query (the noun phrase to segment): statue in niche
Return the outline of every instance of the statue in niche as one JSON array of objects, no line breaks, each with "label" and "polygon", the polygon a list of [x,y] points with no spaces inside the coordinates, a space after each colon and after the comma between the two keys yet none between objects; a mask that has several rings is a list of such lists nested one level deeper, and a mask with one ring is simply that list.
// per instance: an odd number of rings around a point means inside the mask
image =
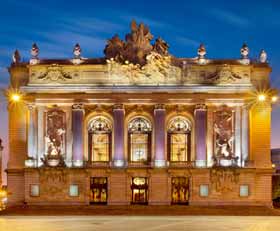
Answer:
[{"label": "statue in niche", "polygon": [[219,110],[215,112],[214,117],[214,153],[215,151],[214,160],[214,165],[219,166],[236,166],[237,164],[238,157],[235,157],[234,150],[234,114],[231,109],[224,105]]},{"label": "statue in niche", "polygon": [[43,163],[47,166],[64,166],[64,162],[63,157],[65,146],[65,112],[56,107],[46,113],[46,132],[45,139],[46,153],[44,157],[45,158],[42,158]]}]

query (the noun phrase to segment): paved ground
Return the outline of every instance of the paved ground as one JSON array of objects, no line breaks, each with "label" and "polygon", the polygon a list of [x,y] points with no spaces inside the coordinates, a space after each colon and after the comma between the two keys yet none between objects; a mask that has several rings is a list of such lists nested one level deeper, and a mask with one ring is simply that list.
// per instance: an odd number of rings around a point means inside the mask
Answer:
[{"label": "paved ground", "polygon": [[162,216],[160,215],[171,216],[198,215],[202,215],[206,216],[210,215],[233,216],[280,216],[280,209],[274,209],[266,207],[256,206],[187,206],[139,206],[135,205],[131,206],[70,206],[55,205],[51,206],[21,206],[9,208],[3,211],[0,211],[0,215],[26,215],[30,216],[37,215],[69,216],[82,215],[96,215],[100,216],[109,215],[141,216],[149,215],[154,216],[152,215]]},{"label": "paved ground", "polygon": [[0,230],[7,231],[38,231],[71,231],[69,230],[80,231],[90,230],[99,231],[99,230],[106,231],[131,231],[171,231],[185,230],[198,231],[204,230],[211,231],[233,231],[279,231],[280,223],[279,217],[272,216],[268,217],[248,216],[181,216],[177,217],[173,216],[42,216],[0,216]]}]

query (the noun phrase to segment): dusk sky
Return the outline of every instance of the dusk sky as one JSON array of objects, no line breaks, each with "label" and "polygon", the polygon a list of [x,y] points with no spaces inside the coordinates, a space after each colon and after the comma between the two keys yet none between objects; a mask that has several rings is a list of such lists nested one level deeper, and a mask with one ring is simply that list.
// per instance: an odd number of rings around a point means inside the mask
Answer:
[{"label": "dusk sky", "polygon": [[[29,52],[33,42],[37,43],[40,49],[40,58],[72,58],[72,50],[75,43],[80,43],[84,57],[102,57],[106,40],[115,34],[119,34],[122,38],[130,30],[129,25],[132,18],[139,22],[143,22],[149,26],[154,37],[160,36],[170,44],[170,53],[178,57],[196,57],[198,47],[201,42],[205,44],[208,58],[240,58],[240,48],[245,41],[249,45],[251,58],[257,58],[261,49],[266,49],[269,61],[273,71],[271,75],[273,87],[280,87],[280,44],[280,1],[262,1],[258,0],[252,1],[215,1],[211,0],[207,1],[149,1],[145,0],[139,1],[69,1],[50,0],[46,1],[30,1],[2,0],[1,4],[0,25],[1,32],[0,39],[0,85],[2,89],[8,87],[9,77],[7,69],[11,62],[12,53],[18,48],[23,59],[28,62],[30,56]],[[280,104],[274,106],[272,118],[272,148],[280,148]],[[7,151],[7,116],[5,99],[1,95],[0,102],[0,113],[1,117],[0,136],[3,140]]]}]

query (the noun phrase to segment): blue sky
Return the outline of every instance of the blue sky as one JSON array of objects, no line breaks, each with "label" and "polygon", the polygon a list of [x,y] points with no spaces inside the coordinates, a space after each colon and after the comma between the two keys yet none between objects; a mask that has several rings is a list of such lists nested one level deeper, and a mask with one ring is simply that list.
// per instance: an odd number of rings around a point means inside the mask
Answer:
[{"label": "blue sky", "polygon": [[[280,1],[263,1],[259,0],[251,1],[202,1],[173,1],[109,1],[81,1],[57,1],[50,0],[24,1],[1,1],[0,28],[0,88],[5,88],[8,83],[8,75],[6,67],[10,64],[13,51],[18,48],[24,60],[29,60],[29,51],[33,42],[37,42],[40,49],[40,57],[56,58],[72,57],[72,50],[75,43],[79,42],[82,48],[84,57],[102,57],[106,39],[118,33],[122,38],[129,30],[129,24],[132,19],[148,24],[154,37],[160,36],[170,44],[170,53],[179,57],[192,57],[196,56],[197,47],[202,41],[206,46],[208,58],[240,58],[240,46],[246,41],[250,49],[250,58],[256,58],[261,49],[265,49],[268,54],[270,64],[273,68],[272,77],[272,87],[280,87],[280,42]],[[273,113],[272,147],[280,147],[280,107],[275,105]],[[2,96],[0,100],[0,111],[1,115],[0,136],[6,143],[7,137],[7,118],[5,101]]]}]

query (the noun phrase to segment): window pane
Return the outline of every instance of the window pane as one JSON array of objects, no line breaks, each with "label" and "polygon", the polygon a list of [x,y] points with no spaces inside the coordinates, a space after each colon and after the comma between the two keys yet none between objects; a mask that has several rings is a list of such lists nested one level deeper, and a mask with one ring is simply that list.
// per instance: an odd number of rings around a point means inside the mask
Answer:
[{"label": "window pane", "polygon": [[37,197],[35,196],[39,196],[39,185],[37,185],[33,184],[35,185],[30,185],[30,196]]},{"label": "window pane", "polygon": [[93,134],[92,139],[92,145],[93,161],[109,161],[109,135],[107,134]]},{"label": "window pane", "polygon": [[187,134],[171,134],[170,144],[171,148],[171,161],[187,161],[187,151],[188,153],[187,146]]},{"label": "window pane", "polygon": [[248,197],[249,195],[249,186],[247,185],[241,185],[240,188],[240,197]]},{"label": "window pane", "polygon": [[79,194],[78,185],[70,185],[69,192],[69,196],[74,197],[79,196]]},{"label": "window pane", "polygon": [[200,196],[203,197],[207,197],[209,194],[209,189],[208,185],[200,185]]},{"label": "window pane", "polygon": [[131,161],[145,161],[147,160],[148,146],[148,134],[131,134]]}]

